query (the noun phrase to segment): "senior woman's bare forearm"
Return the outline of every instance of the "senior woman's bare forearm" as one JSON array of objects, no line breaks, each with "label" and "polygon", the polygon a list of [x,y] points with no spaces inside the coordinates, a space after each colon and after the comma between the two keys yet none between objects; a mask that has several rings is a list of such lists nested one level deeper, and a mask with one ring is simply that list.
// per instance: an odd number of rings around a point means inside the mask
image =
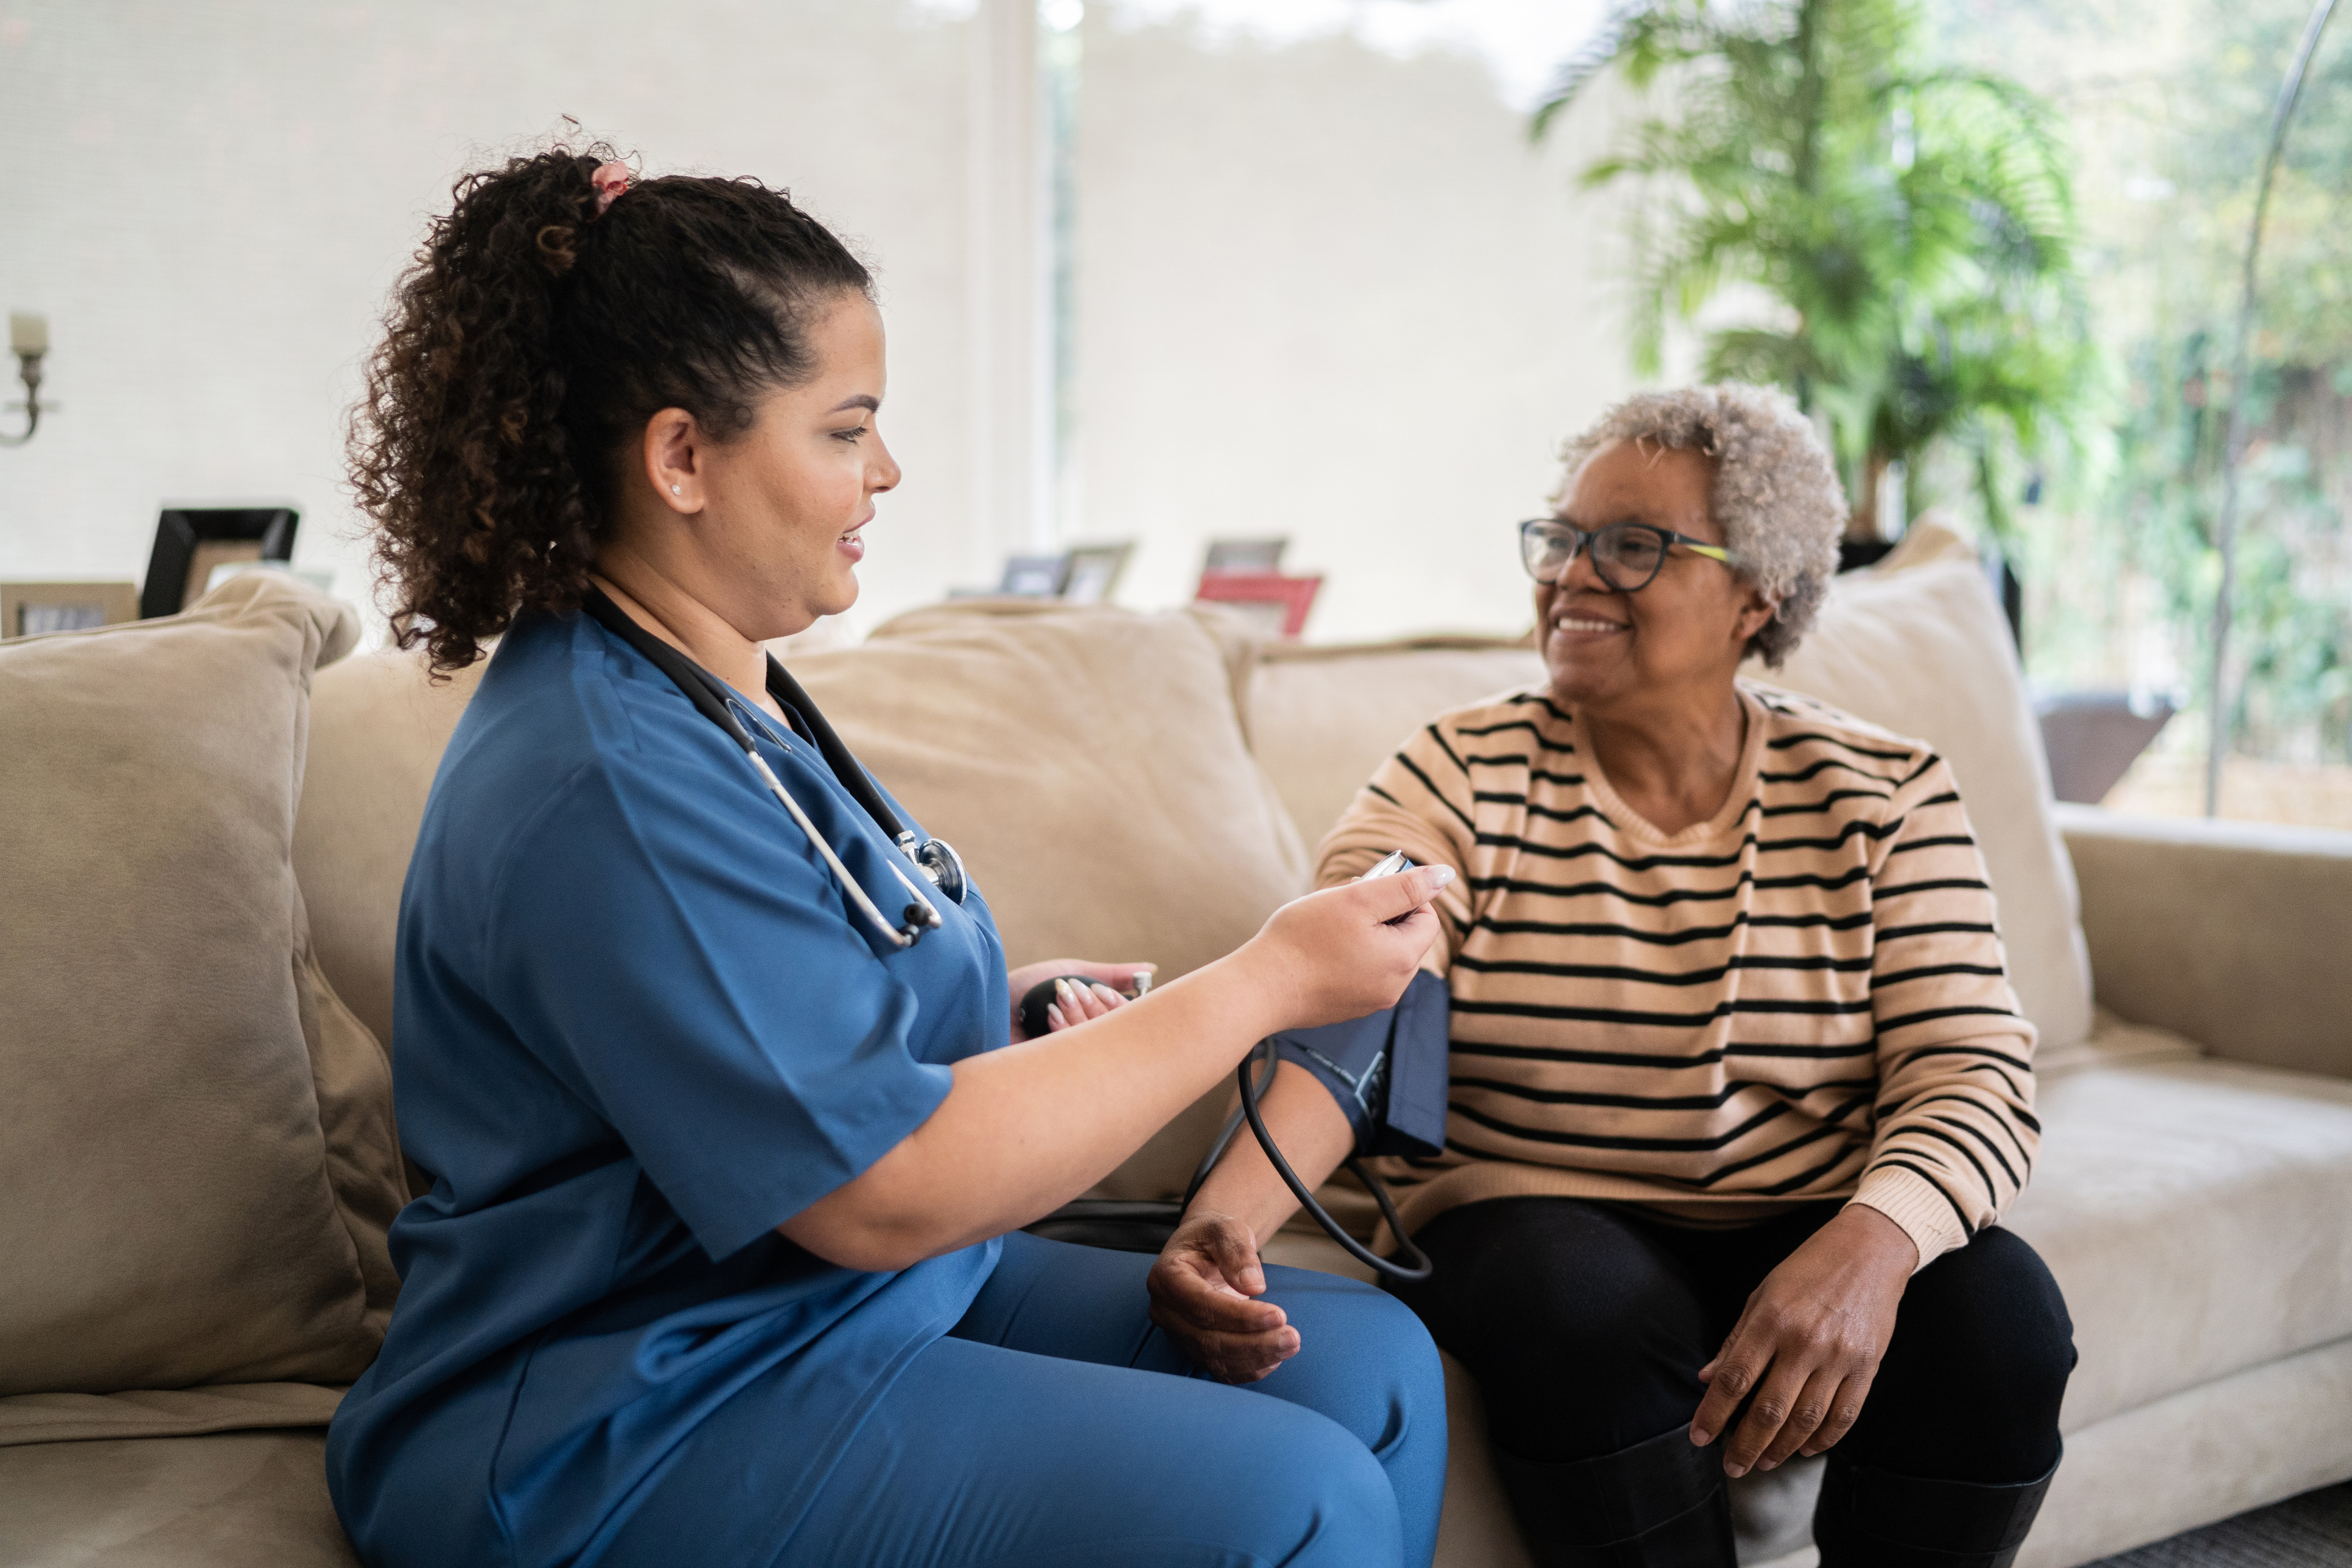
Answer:
[{"label": "senior woman's bare forearm", "polygon": [[929,1119],[859,1176],[778,1227],[785,1236],[832,1262],[863,1269],[894,1269],[1018,1227],[1086,1191],[1232,1068],[1254,1042],[1280,1026],[1280,1008],[1259,961],[1246,948],[1087,1025],[958,1061],[950,1093]]},{"label": "senior woman's bare forearm", "polygon": [[[1295,1173],[1311,1189],[1321,1184],[1348,1155],[1353,1145],[1353,1130],[1330,1092],[1307,1071],[1285,1062],[1260,1100],[1262,1118]],[[1226,1214],[1248,1226],[1261,1247],[1300,1206],[1254,1137],[1238,1135],[1193,1200],[1192,1211]]]}]

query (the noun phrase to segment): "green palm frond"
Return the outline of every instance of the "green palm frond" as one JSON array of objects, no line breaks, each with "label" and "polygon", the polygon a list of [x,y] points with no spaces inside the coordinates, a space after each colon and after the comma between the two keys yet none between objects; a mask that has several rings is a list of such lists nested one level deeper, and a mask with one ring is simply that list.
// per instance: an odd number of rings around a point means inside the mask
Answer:
[{"label": "green palm frond", "polygon": [[[1759,285],[1788,309],[1794,325],[1712,331],[1704,345],[1707,374],[1783,384],[1827,417],[1839,455],[1858,479],[1889,459],[1916,462],[1939,442],[1977,452],[1979,476],[1994,474],[2003,445],[2029,454],[2069,438],[2095,374],[2075,257],[2075,218],[2063,122],[2049,103],[2017,82],[1991,72],[1924,66],[1915,58],[1919,26],[1915,0],[1664,0],[1619,7],[1594,43],[1564,66],[1529,126],[1540,139],[1606,75],[1639,91],[1667,88],[1665,110],[1638,116],[1580,176],[1583,186],[1631,188],[1632,349],[1642,374],[1655,374],[1669,324],[1692,320],[1731,282]],[[1987,495],[1988,520],[2000,527],[2006,510]]]}]

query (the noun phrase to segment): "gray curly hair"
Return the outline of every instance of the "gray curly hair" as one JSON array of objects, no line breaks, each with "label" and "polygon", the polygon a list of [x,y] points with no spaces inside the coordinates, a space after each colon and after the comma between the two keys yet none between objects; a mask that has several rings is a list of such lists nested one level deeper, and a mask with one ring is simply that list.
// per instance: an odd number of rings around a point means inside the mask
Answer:
[{"label": "gray curly hair", "polygon": [[1585,459],[1613,442],[1653,442],[1671,449],[1697,449],[1717,462],[1710,510],[1738,563],[1737,572],[1776,605],[1775,616],[1750,640],[1749,652],[1775,668],[1794,649],[1814,619],[1838,563],[1838,542],[1849,510],[1832,460],[1806,416],[1779,390],[1737,382],[1634,395],[1609,408],[1598,423],[1565,444],[1560,454],[1567,466],[1559,499]]}]

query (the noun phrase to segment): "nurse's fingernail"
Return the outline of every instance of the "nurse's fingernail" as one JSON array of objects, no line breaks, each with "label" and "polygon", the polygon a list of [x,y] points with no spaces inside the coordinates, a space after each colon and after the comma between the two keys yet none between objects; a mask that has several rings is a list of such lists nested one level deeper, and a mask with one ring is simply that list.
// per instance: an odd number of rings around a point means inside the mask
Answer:
[{"label": "nurse's fingernail", "polygon": [[1096,982],[1092,988],[1107,1005],[1114,1007],[1123,1004],[1127,999],[1107,985]]},{"label": "nurse's fingernail", "polygon": [[1058,1030],[1066,1026],[1066,1019],[1057,1005],[1049,1003],[1045,1010],[1050,1030]]},{"label": "nurse's fingernail", "polygon": [[1424,868],[1429,874],[1429,881],[1433,891],[1448,886],[1455,878],[1455,872],[1452,867],[1442,864]]},{"label": "nurse's fingernail", "polygon": [[1069,982],[1066,979],[1058,978],[1055,981],[1055,993],[1057,1000],[1066,1005],[1074,1005],[1076,998]]}]

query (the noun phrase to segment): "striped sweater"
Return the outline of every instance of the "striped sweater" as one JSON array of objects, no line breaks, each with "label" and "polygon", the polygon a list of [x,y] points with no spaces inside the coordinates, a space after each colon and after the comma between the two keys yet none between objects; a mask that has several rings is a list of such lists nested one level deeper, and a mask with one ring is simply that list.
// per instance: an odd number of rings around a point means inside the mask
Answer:
[{"label": "striped sweater", "polygon": [[1997,1219],[2026,1181],[2038,1147],[2031,1061],[2034,1036],[2008,982],[1986,870],[1948,765],[1928,749],[1806,700],[1741,683],[1748,733],[1736,784],[1715,819],[1664,836],[1629,810],[1604,779],[1571,714],[1535,689],[1441,716],[1383,764],[1322,844],[1319,881],[1343,881],[1393,847],[1459,873],[1439,903],[1445,975],[1453,996],[1447,1152],[1426,1161],[1383,1163],[1410,1227],[1453,1205],[1507,1195],[1552,1194],[1629,1201],[1693,1224],[1743,1223],[1796,1202],[1848,1198],[1881,1211],[1913,1237],[1923,1265]]}]

